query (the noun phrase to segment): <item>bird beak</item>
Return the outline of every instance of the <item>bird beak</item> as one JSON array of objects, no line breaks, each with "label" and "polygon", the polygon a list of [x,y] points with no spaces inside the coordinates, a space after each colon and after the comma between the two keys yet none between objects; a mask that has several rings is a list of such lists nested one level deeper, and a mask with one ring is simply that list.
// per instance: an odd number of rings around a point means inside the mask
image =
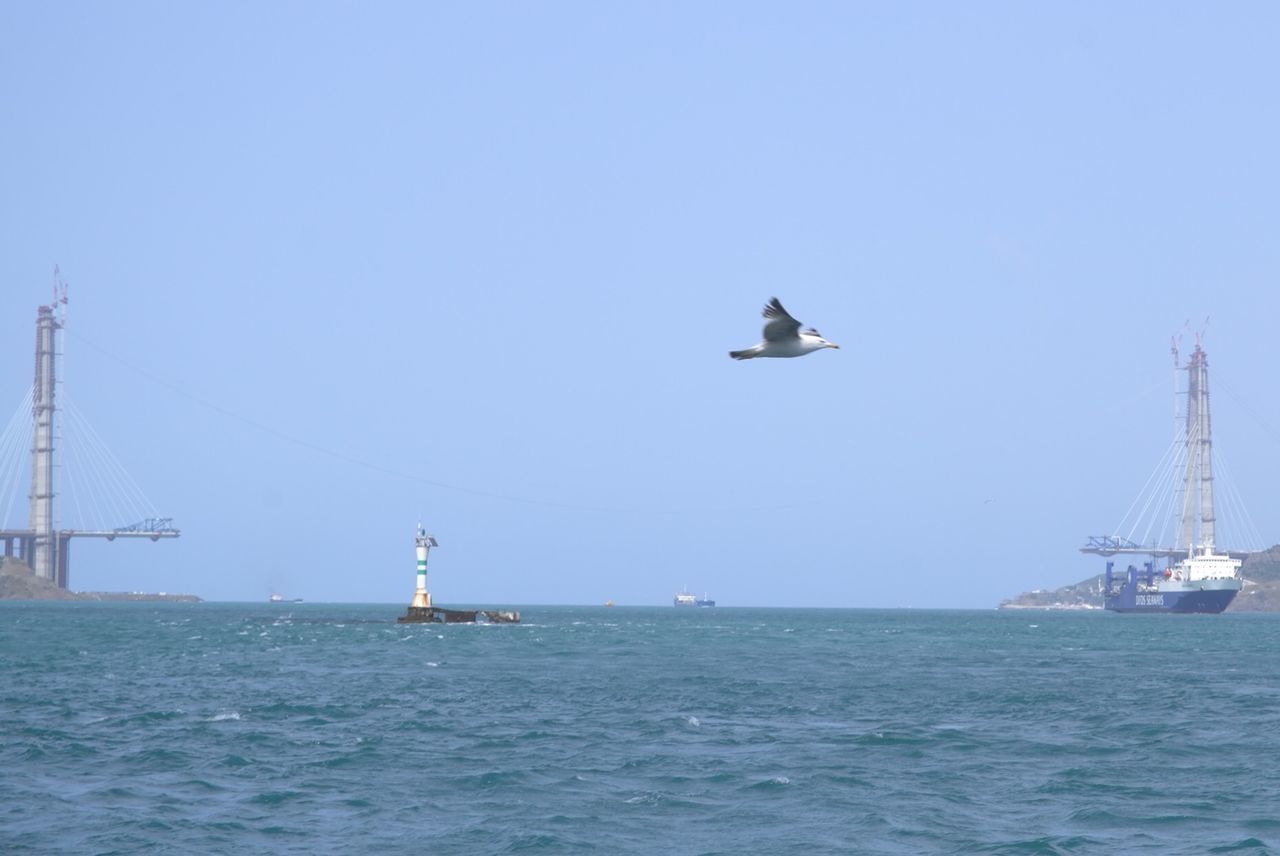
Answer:
[{"label": "bird beak", "polygon": [[835,349],[840,349],[840,346],[836,344],[832,343],[828,343],[828,347]]}]

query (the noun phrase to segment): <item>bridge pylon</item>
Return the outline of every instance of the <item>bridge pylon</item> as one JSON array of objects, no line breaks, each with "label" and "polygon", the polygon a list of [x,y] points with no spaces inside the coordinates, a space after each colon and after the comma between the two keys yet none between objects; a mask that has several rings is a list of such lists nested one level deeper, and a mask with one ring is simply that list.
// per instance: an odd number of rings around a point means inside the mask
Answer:
[{"label": "bridge pylon", "polygon": [[56,316],[56,290],[55,304],[38,307],[36,324],[35,369],[32,409],[32,455],[29,524],[32,534],[30,564],[37,577],[53,580],[57,577],[59,543],[54,531],[55,470],[56,354],[56,331],[63,326]]},{"label": "bridge pylon", "polygon": [[55,447],[59,437],[57,416],[58,332],[64,328],[67,290],[55,266],[53,301],[37,308],[34,380],[32,390],[31,478],[28,526],[25,530],[0,529],[0,543],[5,557],[18,557],[31,567],[36,576],[53,582],[63,588],[69,588],[70,540],[75,537],[118,538],[147,538],[153,541],[179,537],[179,530],[172,526],[172,518],[150,517],[140,522],[115,528],[59,529],[56,511],[58,462]]}]

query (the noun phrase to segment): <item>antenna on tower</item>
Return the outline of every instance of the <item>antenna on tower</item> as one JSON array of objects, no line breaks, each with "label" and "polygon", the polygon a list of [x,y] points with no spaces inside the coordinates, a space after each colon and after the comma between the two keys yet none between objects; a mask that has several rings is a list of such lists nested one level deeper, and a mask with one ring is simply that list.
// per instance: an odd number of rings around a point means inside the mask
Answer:
[{"label": "antenna on tower", "polygon": [[[1175,333],[1171,338],[1171,348],[1174,359],[1174,369],[1180,368],[1180,355],[1181,347],[1184,337],[1190,329],[1190,320],[1186,318],[1182,328]],[[1197,335],[1197,344],[1198,342],[1198,333]]]},{"label": "antenna on tower", "polygon": [[53,298],[50,306],[57,315],[58,324],[65,322],[68,299],[68,285],[61,275],[59,265],[55,264],[53,275]]},{"label": "antenna on tower", "polygon": [[1195,338],[1197,350],[1201,348],[1203,338],[1209,326],[1210,321],[1210,317],[1206,316],[1202,325],[1195,333]]},{"label": "antenna on tower", "polygon": [[1181,368],[1180,359],[1180,350],[1184,334],[1189,328],[1189,319],[1184,322],[1183,328],[1171,336],[1171,352],[1173,359],[1173,414],[1174,440],[1176,444],[1181,429],[1179,423],[1179,372]]}]

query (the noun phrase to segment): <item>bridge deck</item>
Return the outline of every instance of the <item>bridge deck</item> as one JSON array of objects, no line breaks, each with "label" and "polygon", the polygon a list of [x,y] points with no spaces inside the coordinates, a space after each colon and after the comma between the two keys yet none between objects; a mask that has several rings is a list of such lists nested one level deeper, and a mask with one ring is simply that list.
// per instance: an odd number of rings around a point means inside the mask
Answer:
[{"label": "bridge deck", "polygon": [[[152,540],[157,540],[161,538],[177,538],[181,533],[177,530],[171,530],[151,532],[143,531],[85,530],[58,530],[54,533],[59,537],[89,537],[104,538],[111,541],[117,538],[148,538]],[[0,530],[0,539],[34,538],[37,534],[31,530]]]}]

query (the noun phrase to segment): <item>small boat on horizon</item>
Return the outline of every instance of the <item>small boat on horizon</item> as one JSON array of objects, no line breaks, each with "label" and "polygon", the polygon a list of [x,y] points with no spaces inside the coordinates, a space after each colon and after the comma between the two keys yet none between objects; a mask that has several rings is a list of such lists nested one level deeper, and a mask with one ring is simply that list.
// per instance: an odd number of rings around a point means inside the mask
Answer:
[{"label": "small boat on horizon", "polygon": [[683,606],[688,606],[708,608],[716,605],[715,601],[709,598],[705,592],[701,599],[690,593],[686,589],[679,592],[674,596],[673,605],[678,607]]},{"label": "small boat on horizon", "polygon": [[303,598],[293,598],[287,599],[280,594],[272,591],[267,602],[274,604],[281,603],[299,603],[303,602]]}]

